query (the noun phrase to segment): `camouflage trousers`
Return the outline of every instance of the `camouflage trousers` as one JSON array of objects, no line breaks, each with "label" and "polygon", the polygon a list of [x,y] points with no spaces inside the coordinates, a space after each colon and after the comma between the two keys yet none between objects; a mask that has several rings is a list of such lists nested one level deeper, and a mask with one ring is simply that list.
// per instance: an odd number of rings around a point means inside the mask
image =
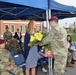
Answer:
[{"label": "camouflage trousers", "polygon": [[10,73],[5,71],[6,72],[1,72],[0,75],[12,75]]},{"label": "camouflage trousers", "polygon": [[70,63],[72,60],[72,55],[69,51],[68,54],[67,62]]},{"label": "camouflage trousers", "polygon": [[23,75],[23,70],[20,68],[16,66],[14,66],[14,70],[12,72],[16,75]]},{"label": "camouflage trousers", "polygon": [[[23,70],[17,67],[16,66],[12,72],[14,75],[24,75],[23,72]],[[7,71],[2,71],[0,75],[11,75],[11,73]]]},{"label": "camouflage trousers", "polygon": [[63,73],[54,73],[54,75],[66,75]]},{"label": "camouflage trousers", "polygon": [[54,75],[64,75],[66,67],[67,58],[67,54],[65,55],[57,55],[55,56],[54,67]]}]

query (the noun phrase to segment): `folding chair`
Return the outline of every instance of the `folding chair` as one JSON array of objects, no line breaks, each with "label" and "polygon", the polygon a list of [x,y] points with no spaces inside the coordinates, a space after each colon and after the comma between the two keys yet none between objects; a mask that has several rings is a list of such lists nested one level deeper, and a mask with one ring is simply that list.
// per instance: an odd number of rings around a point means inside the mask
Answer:
[{"label": "folding chair", "polygon": [[16,65],[23,69],[24,71],[26,69],[25,60],[23,54],[13,54],[15,53],[11,50],[9,50],[9,51],[13,58],[15,62],[15,66]]}]

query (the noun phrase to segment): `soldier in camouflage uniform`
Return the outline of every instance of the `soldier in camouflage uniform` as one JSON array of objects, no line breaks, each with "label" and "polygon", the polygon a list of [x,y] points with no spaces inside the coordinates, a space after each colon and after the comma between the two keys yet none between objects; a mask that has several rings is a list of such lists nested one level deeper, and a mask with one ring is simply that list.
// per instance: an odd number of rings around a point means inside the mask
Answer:
[{"label": "soldier in camouflage uniform", "polygon": [[3,37],[6,42],[8,42],[11,38],[12,40],[12,34],[9,30],[9,29],[8,25],[6,28],[6,32],[4,32]]},{"label": "soldier in camouflage uniform", "polygon": [[23,52],[23,51],[20,47],[16,39],[17,38],[13,38],[9,41],[8,42],[5,46],[6,49],[9,50],[13,50],[14,54],[18,54]]},{"label": "soldier in camouflage uniform", "polygon": [[53,54],[55,54],[54,68],[54,75],[64,75],[66,66],[68,51],[68,46],[66,38],[67,38],[67,33],[65,29],[60,27],[58,24],[58,18],[55,16],[54,16],[49,20],[50,22],[50,24],[52,28],[48,35],[44,38],[41,44],[42,45],[50,44],[50,45],[52,49]]},{"label": "soldier in camouflage uniform", "polygon": [[6,27],[6,31],[3,36],[5,41],[6,42],[5,47],[7,50],[13,50],[13,51],[15,54],[22,53],[22,50],[19,45],[17,41],[17,40],[14,39],[11,32],[9,31],[9,27]]},{"label": "soldier in camouflage uniform", "polygon": [[4,40],[0,39],[0,75],[11,75],[10,72],[11,72],[15,75],[23,75],[23,73],[22,69],[21,69],[14,64],[14,61],[11,56],[9,52],[5,49],[3,48],[5,47]]}]

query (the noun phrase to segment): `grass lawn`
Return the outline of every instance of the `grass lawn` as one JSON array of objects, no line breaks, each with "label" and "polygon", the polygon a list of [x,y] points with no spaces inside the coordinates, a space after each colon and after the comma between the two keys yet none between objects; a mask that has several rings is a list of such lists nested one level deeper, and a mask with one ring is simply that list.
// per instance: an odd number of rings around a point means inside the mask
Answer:
[{"label": "grass lawn", "polygon": [[76,42],[76,34],[73,34],[73,31],[67,31],[68,35],[71,35],[73,43],[74,42]]},{"label": "grass lawn", "polygon": [[71,35],[72,37],[72,41],[76,42],[76,35]]}]

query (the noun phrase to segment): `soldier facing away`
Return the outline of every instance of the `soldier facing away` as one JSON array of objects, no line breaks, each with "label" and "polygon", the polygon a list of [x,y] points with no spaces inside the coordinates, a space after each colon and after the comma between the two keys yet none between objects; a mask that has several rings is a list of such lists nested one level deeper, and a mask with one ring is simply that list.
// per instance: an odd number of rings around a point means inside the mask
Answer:
[{"label": "soldier facing away", "polygon": [[49,20],[50,24],[52,28],[49,33],[43,40],[41,44],[42,45],[50,44],[50,45],[52,49],[53,54],[55,54],[54,68],[54,75],[64,75],[66,66],[67,58],[68,50],[68,46],[66,38],[67,38],[67,34],[66,30],[58,25],[58,18],[55,16],[54,16],[50,19]]},{"label": "soldier facing away", "polygon": [[13,75],[23,75],[23,70],[16,66],[12,57],[8,51],[9,50],[4,49],[5,46],[4,41],[5,40],[0,39],[0,75],[12,75],[9,73],[13,73]]}]

